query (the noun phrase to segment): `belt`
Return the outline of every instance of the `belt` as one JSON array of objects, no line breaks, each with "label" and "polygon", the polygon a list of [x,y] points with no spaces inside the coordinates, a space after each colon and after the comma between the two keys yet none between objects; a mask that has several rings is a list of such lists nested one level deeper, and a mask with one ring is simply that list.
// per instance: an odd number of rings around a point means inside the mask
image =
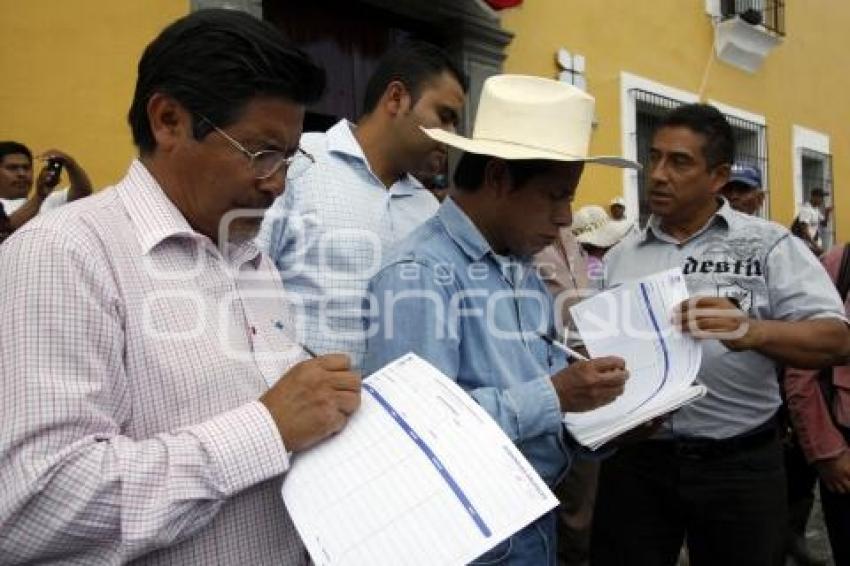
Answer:
[{"label": "belt", "polygon": [[774,441],[778,438],[778,427],[775,418],[772,418],[765,423],[748,432],[733,437],[722,439],[700,438],[684,438],[651,440],[650,442],[660,448],[672,449],[680,458],[700,460],[710,459],[722,456],[727,456],[767,445]]}]

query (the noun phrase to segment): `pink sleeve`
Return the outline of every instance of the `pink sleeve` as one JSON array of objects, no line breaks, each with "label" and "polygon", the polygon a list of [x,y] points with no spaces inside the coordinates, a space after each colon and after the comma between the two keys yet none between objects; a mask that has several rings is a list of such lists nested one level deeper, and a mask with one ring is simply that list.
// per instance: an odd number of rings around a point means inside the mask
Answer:
[{"label": "pink sleeve", "polygon": [[835,427],[817,381],[818,371],[793,368],[787,368],[784,377],[788,410],[803,452],[809,462],[837,457],[847,447],[841,434]]}]

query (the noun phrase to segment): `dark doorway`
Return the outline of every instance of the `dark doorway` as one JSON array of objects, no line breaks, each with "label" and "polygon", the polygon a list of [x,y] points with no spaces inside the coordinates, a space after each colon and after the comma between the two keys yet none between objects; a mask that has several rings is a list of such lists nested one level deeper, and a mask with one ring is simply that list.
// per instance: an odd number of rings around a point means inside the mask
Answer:
[{"label": "dark doorway", "polygon": [[362,102],[367,82],[376,66],[378,60],[388,48],[411,38],[426,40],[442,46],[446,44],[444,33],[426,24],[405,18],[360,2],[335,0],[263,0],[264,18],[275,25],[326,69],[328,81],[326,92],[321,101],[309,109],[304,125],[304,131],[325,131],[342,117],[355,121],[362,113]]}]

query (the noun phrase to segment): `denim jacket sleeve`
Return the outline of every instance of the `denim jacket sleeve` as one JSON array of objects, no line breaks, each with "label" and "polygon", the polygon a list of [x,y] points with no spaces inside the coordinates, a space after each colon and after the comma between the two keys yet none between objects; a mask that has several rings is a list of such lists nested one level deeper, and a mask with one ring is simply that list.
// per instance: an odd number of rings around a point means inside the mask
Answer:
[{"label": "denim jacket sleeve", "polygon": [[[458,317],[450,316],[451,295],[459,288],[450,284],[441,284],[439,276],[426,264],[407,260],[392,264],[381,271],[370,283],[369,304],[366,308],[367,348],[363,371],[367,375],[408,352],[413,352],[428,361],[452,379],[457,380],[461,369],[460,345],[462,340],[473,338],[461,336]],[[518,380],[504,389],[483,385],[466,390],[491,416],[515,443],[546,434],[562,434],[562,418],[559,401],[549,375],[540,375]]]}]

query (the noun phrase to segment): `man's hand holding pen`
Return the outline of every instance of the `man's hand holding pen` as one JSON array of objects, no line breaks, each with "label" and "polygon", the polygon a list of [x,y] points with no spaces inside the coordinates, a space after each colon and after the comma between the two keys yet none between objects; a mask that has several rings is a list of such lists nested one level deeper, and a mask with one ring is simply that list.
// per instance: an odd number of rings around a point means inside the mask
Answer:
[{"label": "man's hand holding pen", "polygon": [[559,398],[562,412],[585,412],[609,404],[623,393],[628,374],[624,359],[614,356],[590,359],[583,353],[572,349],[550,336],[540,334],[540,338],[550,345],[564,352],[568,358],[573,360],[568,367],[553,375],[551,379]]},{"label": "man's hand holding pen", "polygon": [[331,354],[312,358],[294,366],[271,388],[259,400],[269,411],[277,426],[287,450],[293,452],[305,449],[342,429],[360,404],[361,379],[359,375],[351,370],[349,356],[342,354]]},{"label": "man's hand holding pen", "polygon": [[562,411],[567,412],[585,412],[608,404],[613,401],[623,393],[628,374],[623,358],[609,356],[585,361],[580,360],[572,363],[566,368],[553,375],[551,379],[559,398]]}]

